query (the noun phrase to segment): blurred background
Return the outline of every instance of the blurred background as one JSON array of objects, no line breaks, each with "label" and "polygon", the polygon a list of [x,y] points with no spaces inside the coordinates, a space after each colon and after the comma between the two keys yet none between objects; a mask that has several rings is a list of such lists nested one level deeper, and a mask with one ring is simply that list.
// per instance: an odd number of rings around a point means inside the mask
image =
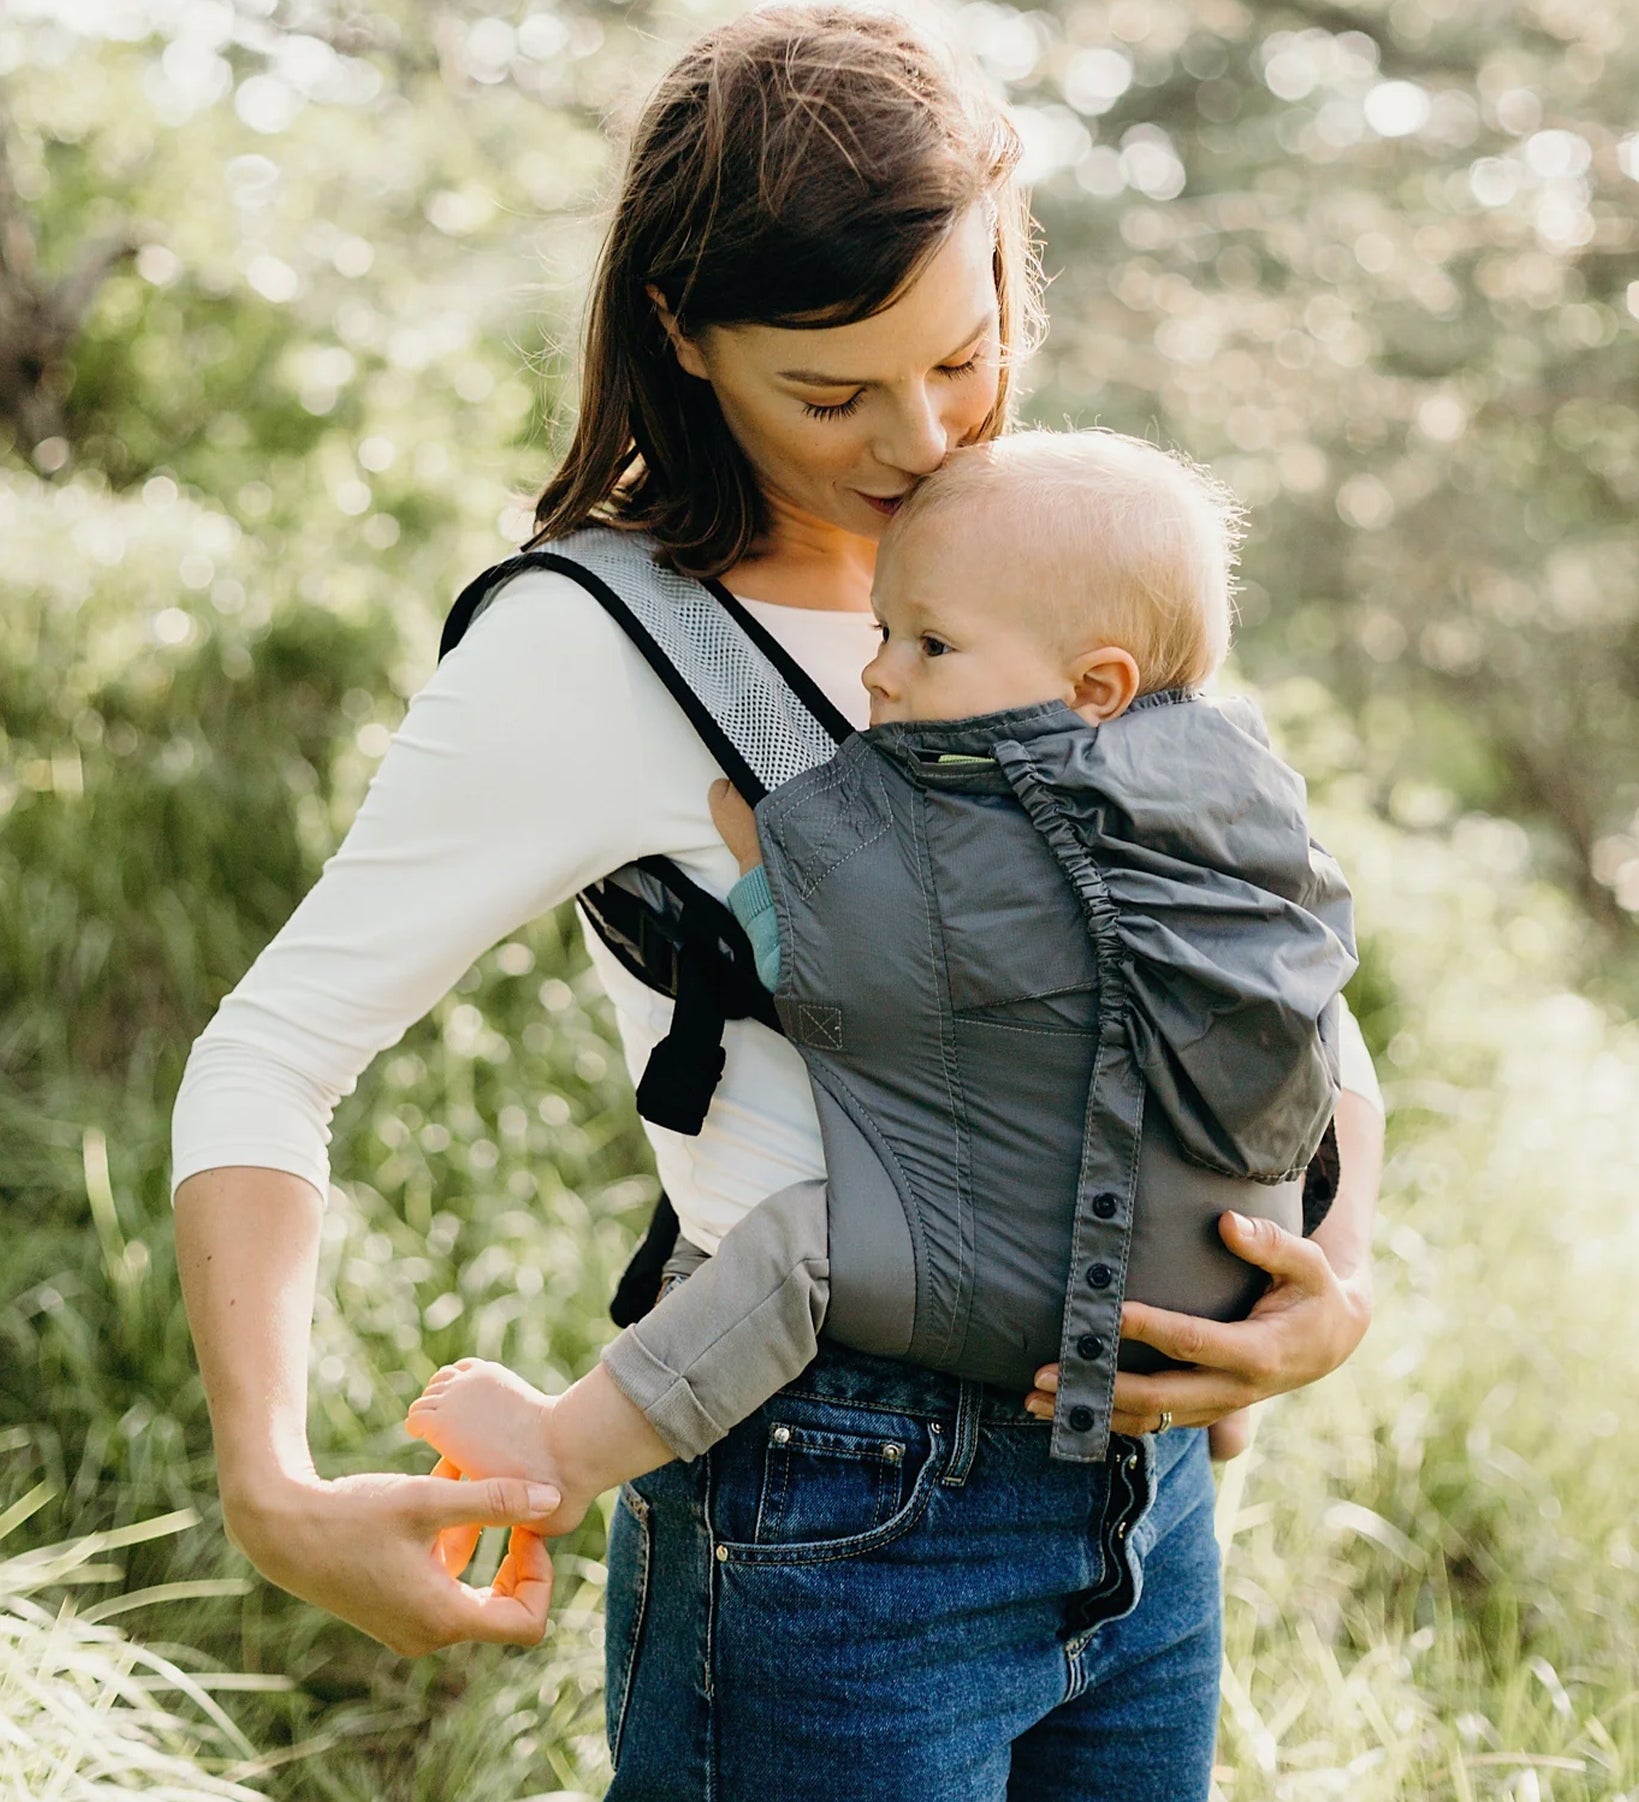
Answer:
[{"label": "blurred background", "polygon": [[[1028,418],[1158,435],[1216,466],[1254,511],[1235,678],[1259,692],[1358,891],[1365,961],[1352,992],[1392,1103],[1375,1330],[1344,1372],[1269,1409],[1255,1448],[1221,1480],[1229,1640],[1218,1783],[1224,1799],[1639,1798],[1635,1155],[1639,1106],[1639,41],[1628,0],[1057,0],[1034,11],[978,0],[942,14],[1016,103],[1043,233],[1053,331],[1029,378]],[[259,1582],[220,1534],[204,1406],[175,1289],[167,1191],[168,1113],[187,1047],[344,832],[462,583],[521,539],[573,402],[573,342],[621,117],[721,0],[485,6],[478,0],[11,0],[0,20],[0,1210],[0,1793],[502,1801],[601,1793],[601,1515],[558,1550],[558,1622],[539,1653],[462,1649],[411,1665]],[[504,1358],[550,1389],[584,1370],[607,1333],[606,1298],[655,1190],[604,1009],[565,913],[496,948],[366,1078],[338,1115],[313,1374],[313,1436],[324,1470],[427,1467],[399,1428],[404,1406],[440,1362],[470,1352]]]}]

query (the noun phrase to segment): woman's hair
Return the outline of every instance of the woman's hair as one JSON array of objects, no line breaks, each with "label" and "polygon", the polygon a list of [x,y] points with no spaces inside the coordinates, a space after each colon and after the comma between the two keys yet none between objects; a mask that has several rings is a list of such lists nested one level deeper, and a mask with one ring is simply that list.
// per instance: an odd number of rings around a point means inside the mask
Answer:
[{"label": "woman's hair", "polygon": [[1182,453],[1102,428],[1068,432],[1027,431],[957,451],[906,498],[883,540],[882,559],[900,555],[923,526],[934,529],[945,552],[968,569],[981,568],[986,552],[1005,545],[1006,593],[991,596],[994,605],[1012,605],[1066,656],[1087,648],[1090,638],[1129,650],[1139,668],[1141,693],[1200,686],[1216,672],[1228,652],[1234,617],[1235,563],[1245,526],[1244,511],[1228,487]]},{"label": "woman's hair", "polygon": [[641,116],[589,299],[578,423],[561,466],[536,503],[537,538],[557,538],[593,521],[654,534],[666,561],[691,575],[717,576],[741,560],[766,526],[765,506],[750,468],[721,415],[711,384],[682,372],[645,285],[654,284],[682,331],[754,323],[806,329],[852,323],[883,311],[914,280],[972,205],[988,203],[995,222],[994,268],[1003,352],[997,399],[980,432],[991,438],[1008,422],[1011,361],[1039,338],[1039,280],[1026,201],[1012,179],[1020,148],[1014,129],[971,71],[899,16],[815,1],[761,7],[700,38],[666,74]]}]

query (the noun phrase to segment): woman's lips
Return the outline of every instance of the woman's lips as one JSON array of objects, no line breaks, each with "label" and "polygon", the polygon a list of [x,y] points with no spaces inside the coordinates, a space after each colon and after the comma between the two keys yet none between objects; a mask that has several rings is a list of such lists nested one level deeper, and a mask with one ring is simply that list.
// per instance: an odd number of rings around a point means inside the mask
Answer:
[{"label": "woman's lips", "polygon": [[885,517],[892,517],[904,500],[904,494],[888,497],[878,496],[856,491],[864,500]]}]

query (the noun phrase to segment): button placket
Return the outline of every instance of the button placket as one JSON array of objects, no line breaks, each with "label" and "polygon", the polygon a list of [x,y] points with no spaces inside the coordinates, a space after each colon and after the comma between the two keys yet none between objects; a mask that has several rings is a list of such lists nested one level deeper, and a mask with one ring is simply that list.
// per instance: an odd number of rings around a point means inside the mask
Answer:
[{"label": "button placket", "polygon": [[1055,1409],[1052,1451],[1056,1457],[1084,1460],[1102,1459],[1108,1448],[1122,1299],[1129,1253],[1143,1103],[1143,1082],[1131,1055],[1124,1024],[1119,1018],[1105,1024],[1090,1091],[1074,1237],[1074,1256],[1066,1297],[1058,1402]]},{"label": "button placket", "polygon": [[1116,909],[1090,850],[1023,744],[1003,740],[993,751],[1013,790],[1069,879],[1086,920],[1098,963],[1099,1042],[1088,1092],[1060,1352],[1059,1388],[1053,1417],[1052,1456],[1074,1462],[1096,1462],[1107,1454],[1146,1086],[1131,1042]]}]

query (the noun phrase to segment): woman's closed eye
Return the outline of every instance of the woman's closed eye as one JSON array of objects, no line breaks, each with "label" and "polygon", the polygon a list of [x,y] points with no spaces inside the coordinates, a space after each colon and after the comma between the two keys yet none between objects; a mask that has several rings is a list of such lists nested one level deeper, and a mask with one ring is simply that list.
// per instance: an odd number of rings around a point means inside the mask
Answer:
[{"label": "woman's closed eye", "polygon": [[[861,390],[842,403],[825,404],[806,401],[801,402],[805,414],[815,419],[842,419],[854,413],[863,402],[865,390]],[[939,373],[953,379],[959,379],[972,373],[977,368],[981,353],[976,352],[959,364],[939,365]]]},{"label": "woman's closed eye", "polygon": [[829,405],[817,404],[806,401],[802,402],[803,410],[806,415],[818,419],[838,419],[846,417],[855,412],[863,402],[864,393],[862,389],[845,402]]}]

